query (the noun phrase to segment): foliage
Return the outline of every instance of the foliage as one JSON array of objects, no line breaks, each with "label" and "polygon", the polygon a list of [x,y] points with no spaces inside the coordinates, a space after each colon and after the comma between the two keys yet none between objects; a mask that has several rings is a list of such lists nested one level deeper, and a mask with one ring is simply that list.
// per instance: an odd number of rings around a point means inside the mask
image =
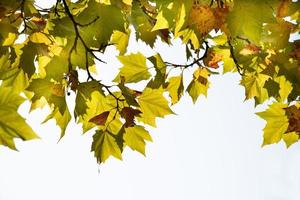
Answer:
[{"label": "foliage", "polygon": [[[17,111],[24,98],[31,101],[31,110],[48,105],[52,109],[46,120],[55,119],[63,137],[68,124],[72,117],[66,99],[72,91],[76,96],[73,118],[82,125],[84,134],[92,128],[95,132],[92,144],[92,149],[99,163],[104,162],[110,155],[122,160],[122,153],[126,146],[145,155],[145,143],[152,140],[146,126],[156,126],[156,119],[174,113],[169,106],[178,102],[186,91],[195,103],[200,95],[206,96],[210,84],[209,77],[230,72],[241,74],[241,84],[245,89],[245,100],[254,99],[256,106],[268,100],[273,102],[266,111],[256,114],[268,122],[264,130],[264,145],[276,143],[282,140],[289,146],[298,141],[300,133],[300,105],[298,101],[300,93],[300,41],[292,39],[291,35],[299,34],[300,10],[300,1],[284,0],[129,0],[79,0],[74,3],[69,0],[59,0],[50,8],[42,8],[36,5],[33,0],[1,0],[0,8],[0,144],[16,150],[14,139],[19,138],[23,140],[39,138]],[[147,57],[141,53],[131,54],[127,52],[130,34],[135,34],[137,39],[152,47],[158,38],[169,45],[173,38],[180,38],[186,46],[187,64],[171,63],[163,59],[160,53]],[[106,63],[98,56],[106,53],[106,47],[114,45],[119,52],[118,58],[122,65],[112,84],[94,78],[95,62]],[[192,79],[187,81],[184,72],[188,68],[194,70]],[[143,90],[132,89],[134,84],[145,85]]]}]

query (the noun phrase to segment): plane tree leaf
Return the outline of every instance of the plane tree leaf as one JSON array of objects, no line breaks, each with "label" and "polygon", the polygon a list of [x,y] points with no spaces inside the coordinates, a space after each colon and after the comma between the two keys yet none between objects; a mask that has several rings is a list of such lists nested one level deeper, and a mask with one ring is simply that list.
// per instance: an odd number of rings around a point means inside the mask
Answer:
[{"label": "plane tree leaf", "polygon": [[146,58],[143,54],[139,53],[135,54],[131,54],[126,56],[119,56],[118,58],[123,65],[123,67],[121,68],[119,73],[115,80],[117,82],[119,81],[121,77],[123,78],[125,83],[129,83],[133,82],[135,83],[144,80],[148,80],[151,76],[149,72],[148,73],[148,68],[146,64]]},{"label": "plane tree leaf", "polygon": [[0,97],[1,95],[0,102],[0,145],[3,145],[15,150],[16,148],[14,141],[15,137],[20,139],[25,140],[37,139],[38,137],[31,127],[27,124],[25,120],[17,111],[17,110],[21,103],[23,103],[24,99],[14,92],[9,88],[4,87],[0,86]]},{"label": "plane tree leaf", "polygon": [[[57,0],[50,8],[43,8],[32,0],[1,0],[0,5],[0,144],[16,150],[14,139],[28,140],[38,137],[17,111],[26,98],[30,104],[30,111],[47,106],[51,109],[44,122],[54,119],[61,130],[60,139],[67,133],[69,121],[73,119],[82,126],[82,133],[94,131],[92,150],[99,163],[104,163],[110,156],[122,159],[123,148],[128,147],[145,155],[147,141],[153,140],[146,129],[147,125],[156,126],[156,119],[161,118],[174,113],[170,106],[180,103],[185,92],[191,97],[194,104],[202,96],[207,96],[211,82],[218,76],[230,76],[232,72],[245,90],[245,99],[254,102],[255,106],[270,104],[266,110],[257,114],[267,122],[263,131],[264,145],[276,143],[282,140],[288,147],[299,141],[300,129],[300,113],[299,109],[300,89],[300,42],[299,38],[300,8],[299,1],[283,0],[153,0],[81,0],[77,1]],[[119,71],[106,59],[113,49],[117,49],[113,53],[121,64]],[[178,43],[182,46],[184,60],[176,60]],[[138,40],[138,44],[133,50],[131,44]],[[114,78],[106,77],[106,69]]]}]

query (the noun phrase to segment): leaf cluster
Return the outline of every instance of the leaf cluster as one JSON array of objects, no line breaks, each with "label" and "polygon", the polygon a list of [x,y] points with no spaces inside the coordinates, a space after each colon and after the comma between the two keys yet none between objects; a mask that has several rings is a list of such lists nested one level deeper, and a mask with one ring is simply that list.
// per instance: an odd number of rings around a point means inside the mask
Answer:
[{"label": "leaf cluster", "polygon": [[[49,105],[51,111],[45,121],[54,119],[61,130],[62,138],[72,117],[82,125],[83,134],[91,129],[95,132],[91,148],[100,164],[111,156],[122,159],[122,153],[126,146],[145,155],[145,143],[153,140],[146,128],[150,126],[156,126],[156,119],[173,113],[170,106],[178,103],[185,92],[196,102],[200,95],[206,96],[210,85],[210,76],[228,73],[238,73],[241,77],[241,84],[245,89],[245,100],[254,99],[257,106],[271,99],[272,103],[269,108],[257,114],[268,122],[264,130],[264,145],[276,143],[282,140],[289,146],[299,140],[300,130],[300,105],[298,101],[300,90],[300,41],[292,38],[299,37],[300,7],[299,1],[285,0],[117,0],[80,0],[75,3],[69,0],[59,0],[50,8],[41,8],[32,0],[1,0],[0,6],[0,144],[16,150],[14,139],[30,140],[38,137],[17,111],[22,102],[26,99],[30,101],[32,110]],[[153,48],[157,38],[170,45],[173,38],[179,38],[186,47],[186,64],[171,63],[164,59],[158,52],[148,57],[139,52],[135,53],[127,53],[130,34],[135,34],[136,38]],[[101,57],[109,46],[114,46],[119,52],[118,59],[122,65],[116,77],[107,84],[95,78],[97,66],[106,64]],[[67,103],[69,93],[75,93],[75,109],[71,111]],[[189,80],[186,75],[186,69],[193,70],[193,77]],[[133,89],[136,84],[145,86],[140,90]]]}]

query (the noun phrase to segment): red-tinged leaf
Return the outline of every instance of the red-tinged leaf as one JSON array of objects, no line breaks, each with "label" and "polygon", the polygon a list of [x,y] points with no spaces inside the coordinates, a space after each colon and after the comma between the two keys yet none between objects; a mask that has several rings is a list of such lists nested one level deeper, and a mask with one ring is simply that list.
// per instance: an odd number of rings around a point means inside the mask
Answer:
[{"label": "red-tinged leaf", "polygon": [[110,112],[109,111],[105,111],[107,112],[104,112],[90,119],[89,122],[91,122],[97,125],[105,125],[106,122]]},{"label": "red-tinged leaf", "polygon": [[286,17],[288,15],[289,7],[292,1],[288,0],[282,0],[278,7],[277,12],[277,17],[282,18],[282,17]]},{"label": "red-tinged leaf", "polygon": [[142,93],[141,91],[134,90],[133,93],[134,91],[133,95],[136,97],[140,96]]},{"label": "red-tinged leaf", "polygon": [[294,105],[291,106],[286,108],[285,109],[287,117],[288,115],[289,125],[287,130],[286,133],[293,132],[300,132],[300,108],[298,108]]},{"label": "red-tinged leaf", "polygon": [[161,29],[160,31],[159,29],[162,38],[164,41],[168,43],[169,37],[169,30],[167,29]]},{"label": "red-tinged leaf", "polygon": [[254,55],[260,53],[261,49],[261,48],[253,44],[249,44],[247,45],[238,53],[245,56],[248,55]]},{"label": "red-tinged leaf", "polygon": [[131,108],[132,107],[124,107],[120,113],[122,117],[123,118],[124,118],[126,122],[124,123],[126,124],[124,124],[126,128],[129,127],[136,125],[135,124],[135,119],[134,121],[135,116],[139,116],[139,114],[143,113],[140,110]]}]

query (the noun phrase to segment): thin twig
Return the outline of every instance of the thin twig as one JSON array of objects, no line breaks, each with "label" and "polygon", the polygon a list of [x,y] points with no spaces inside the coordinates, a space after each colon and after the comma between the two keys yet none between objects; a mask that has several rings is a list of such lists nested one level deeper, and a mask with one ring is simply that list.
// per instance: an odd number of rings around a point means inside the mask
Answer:
[{"label": "thin twig", "polygon": [[238,62],[234,54],[234,49],[232,44],[230,40],[228,40],[228,44],[230,48],[230,53],[233,60],[236,66],[238,73],[242,76],[244,74],[243,69],[238,63]]},{"label": "thin twig", "polygon": [[184,68],[184,69],[194,66],[195,64],[199,64],[199,62],[203,60],[203,59],[207,57],[209,46],[207,41],[202,42],[205,44],[205,50],[204,54],[200,57],[196,59],[192,62],[188,64],[176,64],[168,62],[165,62],[167,66],[173,66],[175,68]]},{"label": "thin twig", "polygon": [[[94,52],[97,51],[92,49],[85,43],[85,42],[83,38],[80,33],[79,28],[80,27],[84,26],[88,26],[95,22],[100,18],[98,17],[97,17],[91,22],[85,25],[83,25],[77,22],[74,17],[70,10],[66,1],[67,0],[58,0],[57,3],[57,4],[61,1],[62,1],[65,11],[67,15],[71,21],[72,22],[75,33],[75,38],[72,46],[69,53],[69,63],[71,63],[71,59],[72,53],[74,50],[75,52],[77,45],[79,39],[80,41],[84,47],[87,55],[87,53],[88,53],[92,55],[95,59],[103,63],[105,63],[105,62],[96,56]],[[88,79],[90,79],[94,80],[91,75],[87,66]]]}]

